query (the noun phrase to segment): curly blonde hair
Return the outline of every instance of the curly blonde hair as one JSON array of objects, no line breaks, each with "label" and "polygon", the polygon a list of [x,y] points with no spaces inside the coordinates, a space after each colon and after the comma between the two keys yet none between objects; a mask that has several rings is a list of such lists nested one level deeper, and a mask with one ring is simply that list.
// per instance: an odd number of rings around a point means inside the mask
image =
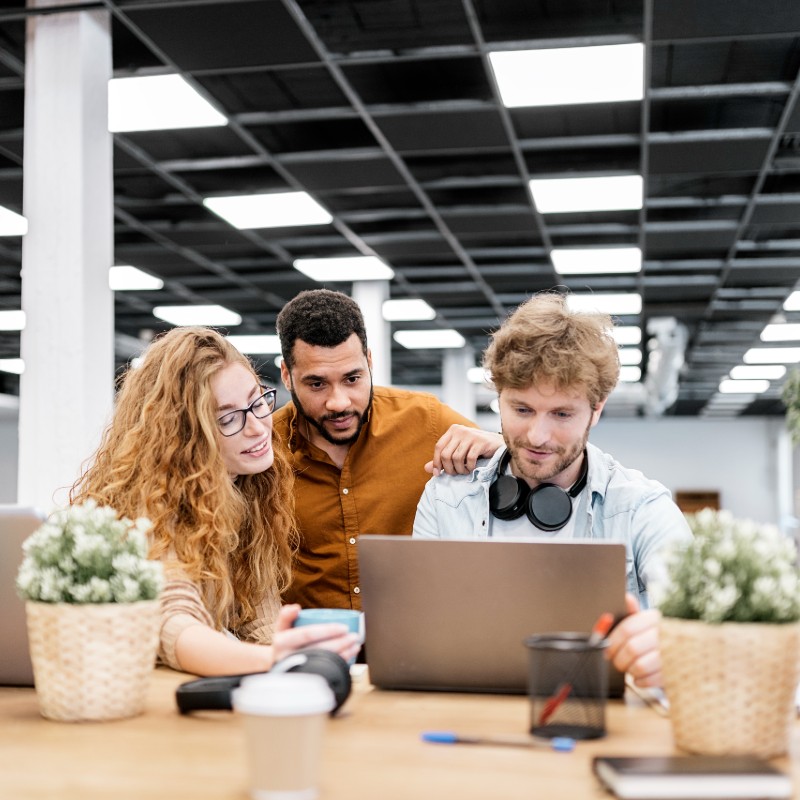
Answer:
[{"label": "curly blonde hair", "polygon": [[483,358],[483,366],[491,374],[493,383],[498,391],[508,388],[523,389],[535,384],[551,384],[559,390],[579,388],[584,389],[592,407],[606,399],[616,385],[619,375],[618,349],[613,336],[613,322],[610,316],[600,313],[573,312],[567,308],[566,296],[553,292],[544,292],[534,296],[519,306],[492,336]]},{"label": "curly blonde hair", "polygon": [[218,443],[215,400],[210,381],[221,369],[236,362],[245,365],[259,381],[251,362],[215,330],[199,327],[183,327],[170,330],[149,345],[139,366],[129,368],[123,377],[113,419],[104,433],[100,447],[70,491],[70,501],[77,504],[89,498],[114,507],[121,516],[147,516],[153,524],[151,557],[178,564],[186,576],[200,585],[210,613],[219,627],[237,627],[255,619],[255,607],[272,591],[283,592],[290,582],[292,559],[299,539],[294,516],[293,473],[282,446],[274,446],[274,464],[262,473],[240,476],[233,482],[226,470]]}]

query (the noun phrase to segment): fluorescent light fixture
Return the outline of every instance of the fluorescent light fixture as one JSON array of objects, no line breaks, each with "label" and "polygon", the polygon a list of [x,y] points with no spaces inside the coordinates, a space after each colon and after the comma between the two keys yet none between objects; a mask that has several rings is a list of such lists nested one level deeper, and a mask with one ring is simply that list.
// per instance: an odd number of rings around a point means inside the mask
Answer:
[{"label": "fluorescent light fixture", "polygon": [[163,288],[164,282],[160,279],[135,267],[127,265],[112,266],[109,271],[109,285],[112,290],[116,291],[159,290]]},{"label": "fluorescent light fixture", "polygon": [[793,291],[786,300],[783,304],[783,309],[787,311],[800,311],[800,291]]},{"label": "fluorescent light fixture", "polygon": [[762,365],[742,366],[740,365],[733,368],[730,372],[730,378],[736,380],[750,380],[755,379],[778,380],[784,377],[786,373],[786,367],[782,365]]},{"label": "fluorescent light fixture", "polygon": [[0,310],[0,330],[5,331],[20,331],[24,329],[26,324],[26,316],[24,311],[20,310]]},{"label": "fluorescent light fixture", "polygon": [[249,229],[300,226],[326,224],[332,222],[332,215],[307,193],[301,191],[263,194],[210,197],[203,200],[204,206],[238,229]]},{"label": "fluorescent light fixture", "polygon": [[488,53],[503,104],[508,107],[555,105],[628,101],[637,101],[643,99],[644,71],[644,46],[640,43],[496,52]]},{"label": "fluorescent light fixture", "polygon": [[228,325],[233,326],[241,324],[242,319],[239,314],[219,305],[184,305],[180,306],[158,306],[154,308],[152,313],[159,318],[174,325]]},{"label": "fluorescent light fixture", "polygon": [[529,185],[537,208],[540,213],[548,213],[617,210],[634,210],[642,208],[643,198],[643,186],[642,177],[638,175],[620,175],[616,176],[546,179],[531,179]]},{"label": "fluorescent light fixture", "polygon": [[761,341],[800,341],[800,324],[776,323],[765,325],[760,335]]},{"label": "fluorescent light fixture", "polygon": [[499,398],[495,398],[489,403],[489,407],[495,414],[500,414]]},{"label": "fluorescent light fixture", "polygon": [[0,236],[22,236],[27,233],[28,227],[27,219],[21,215],[3,206],[0,206]]},{"label": "fluorescent light fixture", "polygon": [[752,348],[745,352],[743,360],[746,364],[790,364],[800,362],[800,347],[772,348]]},{"label": "fluorescent light fixture", "polygon": [[638,273],[642,268],[642,259],[641,250],[637,247],[610,247],[606,248],[556,248],[551,251],[551,257],[556,273],[564,275],[581,274]]},{"label": "fluorescent light fixture", "polygon": [[620,346],[629,345],[637,345],[641,343],[642,336],[640,327],[636,326],[615,326],[612,331],[615,342]]},{"label": "fluorescent light fixture", "polygon": [[382,314],[385,321],[397,321],[430,320],[436,318],[436,312],[428,303],[421,299],[397,299],[385,301],[382,306]]},{"label": "fluorescent light fixture", "polygon": [[624,382],[638,382],[641,378],[641,369],[637,366],[623,366],[620,369],[619,381]]},{"label": "fluorescent light fixture", "polygon": [[395,332],[393,336],[394,340],[404,347],[411,349],[443,349],[450,348],[455,349],[464,347],[466,343],[464,338],[455,329],[439,329],[435,330],[400,330]]},{"label": "fluorescent light fixture", "polygon": [[24,361],[20,358],[0,358],[0,371],[20,375],[24,372]]},{"label": "fluorescent light fixture", "polygon": [[724,379],[719,385],[719,392],[725,394],[759,394],[764,392],[769,388],[770,382],[767,380],[744,380]]},{"label": "fluorescent light fixture", "polygon": [[621,365],[626,366],[637,365],[641,363],[642,357],[642,351],[638,348],[626,347],[628,348],[621,348],[618,352]]},{"label": "fluorescent light fixture", "polygon": [[278,335],[231,335],[226,338],[232,344],[241,352],[245,354],[275,354],[281,352],[280,341]]},{"label": "fluorescent light fixture", "polygon": [[228,124],[227,118],[217,110],[181,76],[173,74],[165,75],[111,79],[108,85],[108,127],[110,132],[125,132],[221,126]]},{"label": "fluorescent light fixture", "polygon": [[393,270],[377,257],[371,256],[355,256],[351,257],[319,258],[307,258],[296,259],[292,265],[299,271],[316,281],[321,282],[376,280],[390,280],[394,275]]},{"label": "fluorescent light fixture", "polygon": [[488,371],[481,367],[472,367],[467,370],[467,378],[468,382],[481,385],[491,383],[491,377]]},{"label": "fluorescent light fixture", "polygon": [[620,315],[629,315],[640,314],[642,307],[642,296],[636,293],[620,294],[604,294],[599,293],[595,294],[567,294],[567,305],[570,310],[576,312],[597,312]]}]

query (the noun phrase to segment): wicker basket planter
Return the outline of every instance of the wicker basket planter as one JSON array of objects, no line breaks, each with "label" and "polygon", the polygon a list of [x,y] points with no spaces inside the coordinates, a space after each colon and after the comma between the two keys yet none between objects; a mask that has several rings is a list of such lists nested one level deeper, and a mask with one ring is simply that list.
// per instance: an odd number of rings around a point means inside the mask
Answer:
[{"label": "wicker basket planter", "polygon": [[670,716],[676,747],[686,751],[699,754],[754,754],[768,759],[787,753],[795,717],[795,693],[800,677],[800,623],[771,624],[726,622],[718,624],[664,617],[660,624],[660,643],[662,655],[664,685],[670,705]]},{"label": "wicker basket planter", "polygon": [[51,719],[65,721],[109,720],[137,715],[144,710],[150,678],[154,667],[159,634],[159,602],[155,600],[130,603],[82,604],[26,602],[26,609],[30,649],[37,695],[42,715]]}]

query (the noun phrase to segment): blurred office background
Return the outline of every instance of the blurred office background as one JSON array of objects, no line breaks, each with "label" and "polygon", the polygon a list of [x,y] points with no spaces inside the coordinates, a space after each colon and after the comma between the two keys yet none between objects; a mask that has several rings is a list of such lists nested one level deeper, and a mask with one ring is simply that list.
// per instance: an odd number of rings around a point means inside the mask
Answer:
[{"label": "blurred office background", "polygon": [[[800,356],[800,126],[800,6],[772,0],[557,0],[102,0],[78,2],[10,0],[0,7],[0,502],[46,498],[34,476],[69,478],[91,448],[113,397],[113,380],[153,335],[183,321],[221,325],[258,361],[266,381],[278,383],[274,321],[283,303],[303,289],[324,286],[353,293],[367,314],[378,382],[430,390],[492,430],[498,422],[478,367],[488,333],[530,293],[559,287],[580,301],[607,308],[619,320],[623,378],[591,440],[693,502],[717,502],[738,514],[795,528],[797,475],[780,390]],[[58,458],[62,472],[48,474],[43,465]]]}]

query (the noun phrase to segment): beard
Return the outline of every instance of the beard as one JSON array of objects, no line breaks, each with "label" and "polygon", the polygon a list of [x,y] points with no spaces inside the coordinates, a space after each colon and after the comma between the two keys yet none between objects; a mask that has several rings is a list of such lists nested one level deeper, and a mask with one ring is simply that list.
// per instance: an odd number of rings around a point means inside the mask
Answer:
[{"label": "beard", "polygon": [[[292,400],[297,410],[309,425],[313,426],[325,440],[335,445],[349,445],[354,443],[358,438],[370,412],[373,400],[373,388],[371,383],[368,403],[363,411],[348,411],[328,414],[316,419],[312,418],[305,410],[293,387],[289,390]],[[324,425],[326,421],[344,418],[353,415],[357,420],[356,430],[352,433],[337,436],[330,432]]]},{"label": "beard", "polygon": [[531,449],[529,442],[513,443],[504,437],[510,454],[513,467],[513,473],[520,476],[529,481],[540,483],[550,482],[557,476],[566,470],[580,458],[586,447],[591,427],[591,420],[581,439],[570,445],[553,449],[544,447],[536,448],[557,455],[556,462],[550,466],[542,466],[528,458],[520,456],[520,450]]}]

